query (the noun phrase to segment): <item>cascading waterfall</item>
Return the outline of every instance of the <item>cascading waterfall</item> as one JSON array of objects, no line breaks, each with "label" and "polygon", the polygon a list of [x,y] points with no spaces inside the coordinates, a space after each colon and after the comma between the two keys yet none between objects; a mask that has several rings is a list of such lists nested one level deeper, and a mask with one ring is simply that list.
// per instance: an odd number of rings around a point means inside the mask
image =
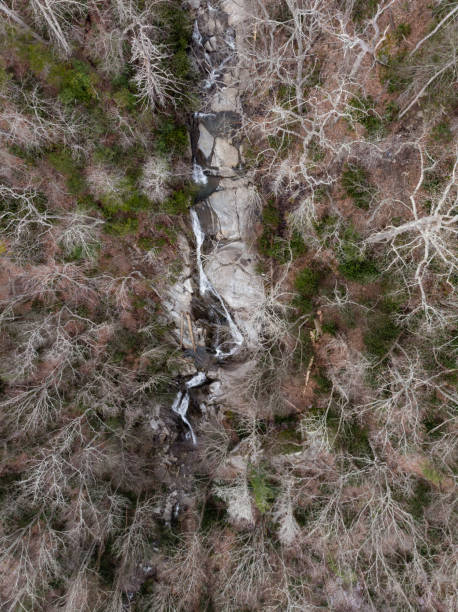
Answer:
[{"label": "cascading waterfall", "polygon": [[203,169],[198,163],[194,161],[193,165],[192,176],[193,182],[198,185],[206,185],[208,182],[208,178],[205,174]]},{"label": "cascading waterfall", "polygon": [[227,352],[223,351],[220,345],[215,348],[215,354],[217,358],[225,358],[234,355],[237,350],[242,346],[244,340],[243,336],[233,320],[223,300],[219,294],[215,289],[209,280],[203,268],[202,257],[202,246],[205,239],[205,235],[201,227],[198,215],[193,207],[190,212],[193,230],[196,240],[196,256],[199,275],[199,292],[203,298],[208,292],[215,297],[220,304],[232,335],[234,346]]},{"label": "cascading waterfall", "polygon": [[[191,222],[196,244],[196,261],[199,278],[199,294],[206,302],[210,321],[216,314],[220,319],[220,323],[225,322],[232,338],[220,341],[218,327],[214,336],[212,350],[216,359],[220,360],[234,355],[242,346],[244,342],[244,337],[234,321],[222,297],[214,287],[204,271],[202,250],[205,239],[205,235],[196,208],[192,207],[190,211]],[[225,32],[224,39],[228,53],[224,58],[219,57],[218,61],[214,63],[204,47],[205,36],[201,33],[196,19],[194,25],[192,38],[195,45],[201,48],[203,55],[205,68],[208,72],[202,84],[203,89],[208,91],[217,85],[224,72],[225,67],[235,55],[235,35],[231,28]],[[197,445],[197,440],[187,415],[190,404],[190,390],[205,384],[209,382],[205,373],[200,371],[185,383],[185,388],[178,392],[172,404],[172,411],[179,416],[188,429],[187,438],[192,440],[193,445]],[[192,175],[193,182],[197,185],[204,186],[208,185],[214,190],[213,184],[196,158],[196,151],[193,146]],[[194,114],[194,119],[216,118],[216,113],[208,112],[198,112]],[[219,11],[208,2],[207,9],[210,13]]]},{"label": "cascading waterfall", "polygon": [[192,427],[187,417],[187,412],[189,407],[190,399],[189,390],[195,387],[197,387],[207,382],[207,375],[203,372],[199,372],[186,383],[186,391],[180,391],[178,392],[172,405],[172,411],[179,416],[188,428],[189,430],[187,437],[191,438],[193,445],[197,445],[197,440]]}]

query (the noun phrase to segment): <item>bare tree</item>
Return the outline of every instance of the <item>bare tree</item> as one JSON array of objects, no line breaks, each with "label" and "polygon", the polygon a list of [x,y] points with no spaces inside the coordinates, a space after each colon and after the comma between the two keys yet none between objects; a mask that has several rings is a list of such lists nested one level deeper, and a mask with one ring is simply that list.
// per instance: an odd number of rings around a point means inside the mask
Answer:
[{"label": "bare tree", "polygon": [[164,106],[167,102],[173,103],[179,90],[176,78],[168,68],[164,67],[165,61],[171,57],[170,51],[158,40],[158,32],[157,27],[140,22],[132,24],[131,55],[131,62],[137,70],[133,80],[138,87],[140,100],[146,105],[151,107]]},{"label": "bare tree", "polygon": [[98,241],[99,227],[104,224],[104,221],[90,216],[79,210],[77,210],[62,217],[62,226],[57,237],[57,241],[66,255],[74,255],[76,251],[82,257],[86,259],[90,259],[94,258]]},{"label": "bare tree", "polygon": [[449,308],[443,308],[437,304],[437,299],[428,288],[433,278],[448,285],[451,291],[454,291],[453,284],[450,279],[457,270],[458,260],[454,247],[458,231],[456,227],[458,216],[456,212],[457,198],[457,177],[458,161],[456,157],[451,173],[441,191],[434,199],[427,214],[420,200],[420,191],[425,179],[425,174],[428,169],[423,148],[419,142],[417,148],[420,163],[419,178],[407,204],[398,202],[412,219],[398,226],[389,226],[383,230],[374,233],[366,239],[366,243],[371,245],[383,243],[388,246],[390,256],[385,270],[398,269],[404,278],[408,289],[419,290],[419,304],[412,309],[408,316],[411,317],[420,311],[424,314],[427,327],[447,325],[453,315]]},{"label": "bare tree", "polygon": [[[454,16],[457,10],[452,10],[438,25],[430,34],[420,41],[410,55],[410,63],[403,70],[404,75],[411,78],[411,84],[401,96],[402,101],[410,99],[399,115],[399,119],[403,118],[420,100],[434,83],[436,88],[441,86],[441,80],[446,79],[444,83],[451,82],[456,84],[457,78],[457,65],[458,41],[456,23],[456,18],[448,20]],[[413,54],[426,43],[422,50],[421,57],[416,60],[417,56]],[[445,27],[433,38],[433,32],[438,32],[445,21],[449,21]]]},{"label": "bare tree", "polygon": [[214,488],[214,494],[224,500],[227,504],[227,509],[229,517],[237,524],[241,524],[254,525],[254,517],[251,496],[248,487],[246,472],[233,482],[225,484],[216,485]]},{"label": "bare tree", "polygon": [[157,500],[152,498],[144,501],[137,501],[132,517],[127,527],[117,540],[115,549],[122,562],[120,573],[122,575],[125,567],[139,563],[146,558],[149,552],[147,545],[154,522],[151,517],[154,517]]},{"label": "bare tree", "polygon": [[39,204],[39,193],[33,188],[18,190],[0,183],[0,197],[6,205],[0,214],[1,234],[7,239],[10,249],[17,260],[31,262],[38,254],[43,255],[43,248],[46,242],[57,242],[62,248],[66,255],[74,254],[75,249],[80,250],[82,256],[89,258],[93,256],[98,234],[98,228],[104,222],[77,210],[71,213],[56,214],[47,209],[43,209]]},{"label": "bare tree", "polygon": [[170,169],[168,164],[165,160],[155,157],[151,157],[145,164],[143,168],[143,174],[141,182],[145,194],[153,201],[162,201],[169,195],[170,191],[168,183],[171,177]]},{"label": "bare tree", "polygon": [[380,423],[380,428],[378,432],[378,441],[381,446],[389,445],[391,441],[396,441],[396,445],[405,453],[410,449],[421,445],[424,435],[422,423],[428,410],[432,408],[430,398],[436,395],[442,397],[445,405],[454,405],[458,400],[458,396],[442,382],[442,372],[431,374],[426,372],[422,362],[420,351],[416,348],[409,352],[398,344],[397,349],[391,356],[390,363],[380,376],[378,382],[377,391],[374,398],[359,406],[360,413],[367,410],[375,411]]},{"label": "bare tree", "polygon": [[300,532],[300,528],[294,515],[294,497],[295,495],[294,488],[296,484],[293,477],[283,479],[281,490],[273,515],[278,525],[278,537],[281,543],[286,546],[290,546],[296,542]]},{"label": "bare tree", "polygon": [[24,608],[31,605],[37,607],[44,604],[43,591],[51,579],[59,579],[62,571],[58,560],[59,555],[67,553],[65,543],[61,533],[52,528],[49,522],[41,520],[36,516],[31,522],[15,531],[8,533],[3,532],[0,541],[1,546],[0,563],[3,572],[8,572],[8,588],[2,603],[8,612]]},{"label": "bare tree", "polygon": [[62,51],[66,55],[70,54],[71,48],[69,42],[68,29],[71,24],[70,16],[81,15],[87,11],[87,4],[78,0],[31,0],[30,7],[35,22],[40,26],[44,27],[50,37]]},{"label": "bare tree", "polygon": [[226,601],[231,601],[231,609],[235,609],[249,605],[256,605],[260,594],[267,586],[271,587],[275,579],[273,569],[273,560],[275,556],[261,525],[249,533],[242,533],[237,536],[235,542],[232,543],[232,547],[229,564],[225,563],[223,567],[223,571],[221,588],[216,599],[220,606],[224,606]]},{"label": "bare tree", "polygon": [[0,112],[0,118],[2,122],[0,134],[5,142],[17,144],[26,149],[36,149],[42,146],[50,145],[60,142],[65,145],[71,147],[76,144],[83,125],[82,121],[76,111],[66,109],[56,100],[50,101],[39,94],[37,86],[30,91],[25,88],[8,83],[4,91],[0,95],[2,102],[2,108]]},{"label": "bare tree", "polygon": [[18,25],[25,30],[30,31],[35,39],[43,43],[47,43],[31,29],[29,25],[25,23],[18,13],[9,7],[5,4],[4,0],[0,0],[0,10],[7,19],[13,22]]}]

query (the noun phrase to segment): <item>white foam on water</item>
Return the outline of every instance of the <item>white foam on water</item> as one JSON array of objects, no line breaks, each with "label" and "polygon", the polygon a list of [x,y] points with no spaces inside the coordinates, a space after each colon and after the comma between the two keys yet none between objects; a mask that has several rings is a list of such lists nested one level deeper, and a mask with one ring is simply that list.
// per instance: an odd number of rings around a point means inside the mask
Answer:
[{"label": "white foam on water", "polygon": [[197,184],[204,185],[208,183],[208,178],[205,174],[203,169],[200,165],[195,162],[193,164],[192,177],[193,181]]},{"label": "white foam on water", "polygon": [[201,46],[203,41],[203,39],[198,26],[197,20],[195,20],[193,28],[192,39],[196,44]]},{"label": "white foam on water", "polygon": [[195,376],[188,381],[186,383],[186,388],[189,389],[196,387],[206,382],[207,378],[205,373],[203,372],[198,372]]},{"label": "white foam on water", "polygon": [[193,207],[190,211],[193,231],[196,239],[196,254],[199,277],[199,290],[202,297],[208,292],[215,296],[219,302],[221,306],[229,327],[233,339],[234,345],[229,351],[225,351],[221,348],[224,343],[216,348],[216,358],[223,358],[233,355],[243,344],[243,336],[233,320],[223,300],[219,294],[215,289],[209,280],[203,268],[202,257],[202,246],[205,239],[205,234],[202,229],[198,215]]},{"label": "white foam on water", "polygon": [[189,429],[193,445],[197,445],[197,440],[192,428],[191,424],[187,418],[187,411],[189,407],[189,402],[190,398],[188,392],[184,393],[179,391],[172,405],[172,411],[181,417],[182,421],[186,424]]}]

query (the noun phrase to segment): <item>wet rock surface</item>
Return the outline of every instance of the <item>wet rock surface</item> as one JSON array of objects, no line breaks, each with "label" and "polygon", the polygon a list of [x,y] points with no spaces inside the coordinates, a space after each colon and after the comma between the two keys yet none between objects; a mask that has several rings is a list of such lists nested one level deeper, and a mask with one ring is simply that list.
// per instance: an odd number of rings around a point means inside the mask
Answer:
[{"label": "wet rock surface", "polygon": [[[188,438],[197,443],[192,428],[192,418],[187,415],[188,408],[195,404],[193,397],[205,398],[200,406],[203,413],[207,407],[218,410],[219,405],[230,404],[230,392],[255,364],[245,357],[257,344],[260,331],[255,315],[264,297],[263,283],[256,271],[256,253],[253,246],[255,188],[244,169],[240,132],[242,124],[242,107],[239,95],[240,73],[237,54],[238,29],[243,25],[243,3],[227,0],[218,10],[206,2],[190,2],[196,13],[193,37],[193,52],[198,68],[203,75],[204,108],[192,116],[191,147],[193,155],[193,178],[199,189],[191,215],[192,226],[195,238],[195,253],[189,253],[189,245],[183,248],[185,268],[169,292],[165,305],[184,340],[185,358],[203,375],[198,389],[182,387],[171,408],[188,428]],[[195,331],[183,322],[189,312]]]}]

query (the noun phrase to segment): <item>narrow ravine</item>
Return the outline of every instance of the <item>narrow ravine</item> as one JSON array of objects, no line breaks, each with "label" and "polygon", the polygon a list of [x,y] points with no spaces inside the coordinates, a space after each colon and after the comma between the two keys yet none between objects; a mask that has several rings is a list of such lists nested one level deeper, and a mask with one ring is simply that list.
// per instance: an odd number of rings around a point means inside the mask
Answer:
[{"label": "narrow ravine", "polygon": [[[211,382],[217,382],[224,402],[225,373],[243,365],[244,358],[256,345],[259,331],[254,323],[256,311],[263,299],[263,285],[255,270],[256,255],[252,248],[252,206],[254,199],[254,188],[244,170],[242,146],[240,142],[241,112],[239,89],[241,74],[237,53],[237,31],[243,20],[243,10],[240,3],[223,2],[224,10],[217,9],[203,1],[194,3],[196,17],[194,25],[192,54],[202,77],[202,110],[193,114],[191,125],[192,177],[199,190],[190,213],[190,222],[194,236],[194,245],[186,245],[185,261],[186,265],[181,277],[170,290],[166,307],[177,328],[183,335],[183,319],[190,316],[192,323],[184,328],[184,340],[188,347],[184,352],[195,360],[196,371],[187,370],[180,387],[172,405],[172,411],[180,416],[188,431],[188,438],[196,445],[197,440],[187,414],[190,403],[190,391],[198,386],[204,390]],[[209,368],[213,369],[211,378],[206,373]]]}]

